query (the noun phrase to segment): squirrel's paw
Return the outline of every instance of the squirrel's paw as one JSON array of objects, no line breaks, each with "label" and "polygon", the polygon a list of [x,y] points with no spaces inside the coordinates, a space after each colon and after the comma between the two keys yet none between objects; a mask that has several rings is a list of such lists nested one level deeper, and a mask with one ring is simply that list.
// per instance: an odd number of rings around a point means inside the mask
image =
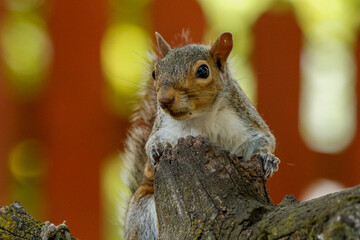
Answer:
[{"label": "squirrel's paw", "polygon": [[278,170],[278,166],[280,162],[279,158],[278,158],[274,155],[270,153],[269,153],[267,149],[264,149],[260,151],[253,156],[254,157],[262,160],[263,164],[263,168],[265,175],[265,179],[269,178],[270,177]]},{"label": "squirrel's paw", "polygon": [[160,159],[160,158],[163,154],[165,150],[172,147],[170,143],[168,142],[159,141],[155,141],[150,147],[150,158],[153,165],[155,165]]}]

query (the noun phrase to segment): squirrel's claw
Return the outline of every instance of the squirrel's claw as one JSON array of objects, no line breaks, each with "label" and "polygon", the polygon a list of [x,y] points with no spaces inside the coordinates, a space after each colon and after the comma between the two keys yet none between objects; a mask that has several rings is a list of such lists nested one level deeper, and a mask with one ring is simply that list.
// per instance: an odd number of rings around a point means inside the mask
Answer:
[{"label": "squirrel's claw", "polygon": [[159,163],[160,158],[163,154],[165,150],[172,147],[170,143],[169,142],[155,141],[150,147],[150,158],[153,165],[155,165],[158,161]]},{"label": "squirrel's claw", "polygon": [[281,160],[274,155],[270,153],[265,149],[264,149],[262,150],[253,156],[254,157],[262,160],[263,164],[263,168],[265,176],[265,180],[266,179],[270,177],[278,170],[278,166]]}]

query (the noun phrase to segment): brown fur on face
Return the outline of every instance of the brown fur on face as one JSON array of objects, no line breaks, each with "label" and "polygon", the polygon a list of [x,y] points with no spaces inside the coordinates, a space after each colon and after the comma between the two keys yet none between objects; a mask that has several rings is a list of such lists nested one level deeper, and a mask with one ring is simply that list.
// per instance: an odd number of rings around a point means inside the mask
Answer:
[{"label": "brown fur on face", "polygon": [[[160,103],[164,101],[172,102],[164,107],[161,103],[160,105],[164,111],[177,120],[183,120],[191,118],[200,114],[212,105],[221,89],[221,78],[218,76],[219,72],[217,64],[211,53],[209,48],[197,45],[190,45],[179,49],[187,49],[188,55],[177,55],[177,49],[170,51],[168,55],[165,56],[166,61],[158,61],[155,67],[156,76],[162,76],[155,78],[155,86],[157,93],[157,98]],[[208,66],[209,72],[209,76],[206,78],[201,78],[197,77],[198,68],[202,65]],[[186,60],[192,59],[188,65],[178,63]],[[201,52],[201,54],[193,55],[193,52]],[[182,66],[181,68],[172,68],[172,66]],[[173,65],[168,64],[169,60]],[[173,98],[173,102],[169,101]]]}]

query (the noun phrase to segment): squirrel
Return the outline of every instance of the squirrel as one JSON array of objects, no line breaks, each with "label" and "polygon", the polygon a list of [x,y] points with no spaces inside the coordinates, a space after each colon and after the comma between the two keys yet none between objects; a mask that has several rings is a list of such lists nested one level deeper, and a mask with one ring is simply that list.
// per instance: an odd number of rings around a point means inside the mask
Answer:
[{"label": "squirrel", "polygon": [[[213,142],[235,154],[242,157],[242,161],[250,161],[253,155],[257,155],[263,162],[265,178],[269,177],[278,169],[279,159],[273,155],[275,148],[275,138],[266,124],[232,75],[228,62],[228,58],[233,46],[232,33],[226,32],[221,34],[211,46],[196,44],[190,44],[172,49],[159,33],[155,33],[158,48],[163,58],[153,60],[152,79],[148,80],[155,86],[146,89],[142,104],[134,119],[126,145],[124,164],[131,166],[129,171],[134,177],[129,189],[134,193],[130,201],[126,212],[125,227],[125,238],[129,240],[152,240],[158,238],[157,217],[154,198],[154,166],[159,160],[166,148],[176,145],[179,139],[189,135],[194,136],[201,135],[207,137]],[[156,104],[152,103],[156,99]]]}]

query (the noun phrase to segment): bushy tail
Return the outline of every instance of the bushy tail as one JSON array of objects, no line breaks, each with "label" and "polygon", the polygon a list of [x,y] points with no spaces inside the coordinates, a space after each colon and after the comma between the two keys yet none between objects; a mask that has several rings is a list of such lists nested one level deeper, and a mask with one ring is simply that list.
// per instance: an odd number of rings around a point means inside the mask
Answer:
[{"label": "bushy tail", "polygon": [[120,193],[119,214],[121,229],[123,233],[127,205],[131,197],[143,180],[144,172],[144,168],[147,161],[147,157],[145,151],[145,145],[151,133],[156,113],[156,93],[153,84],[153,80],[151,76],[153,62],[157,60],[152,56],[149,65],[151,66],[150,70],[147,74],[146,80],[142,85],[144,88],[139,97],[140,100],[136,107],[135,112],[131,119],[131,126],[128,132],[127,139],[126,139],[124,152],[120,154],[121,163],[120,178],[121,182],[128,188],[126,192]]}]

